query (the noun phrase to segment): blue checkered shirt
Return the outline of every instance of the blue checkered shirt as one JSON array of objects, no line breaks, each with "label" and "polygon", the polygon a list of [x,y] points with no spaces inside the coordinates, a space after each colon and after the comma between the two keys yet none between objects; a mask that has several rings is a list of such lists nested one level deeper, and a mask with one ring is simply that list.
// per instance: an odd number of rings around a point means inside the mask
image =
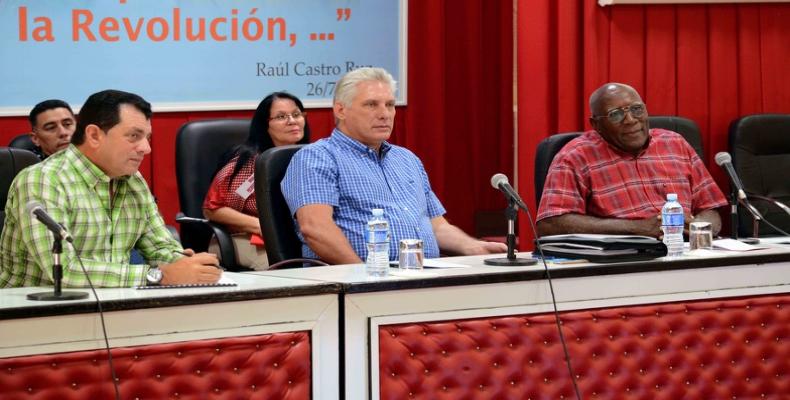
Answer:
[{"label": "blue checkered shirt", "polygon": [[[364,260],[367,254],[365,239],[366,222],[371,218],[371,209],[383,208],[390,227],[390,260],[397,260],[397,245],[400,239],[423,239],[425,256],[431,258],[439,256],[439,249],[431,224],[431,219],[444,214],[445,209],[431,189],[428,177],[420,160],[409,149],[385,143],[381,147],[381,157],[373,150],[335,129],[330,136],[305,147],[295,154],[281,183],[282,192],[293,216],[300,207],[312,204],[325,204],[334,207],[334,221],[345,234],[355,252]],[[297,232],[303,244],[302,252],[305,257],[318,257],[306,244],[295,220]]]}]

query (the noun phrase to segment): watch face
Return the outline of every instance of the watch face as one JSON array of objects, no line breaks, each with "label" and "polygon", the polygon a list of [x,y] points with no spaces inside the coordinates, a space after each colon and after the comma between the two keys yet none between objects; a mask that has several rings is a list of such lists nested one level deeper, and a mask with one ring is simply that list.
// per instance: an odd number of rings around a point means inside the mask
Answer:
[{"label": "watch face", "polygon": [[159,284],[161,281],[163,277],[163,273],[162,272],[159,268],[154,267],[149,269],[146,275],[147,281],[152,284]]}]

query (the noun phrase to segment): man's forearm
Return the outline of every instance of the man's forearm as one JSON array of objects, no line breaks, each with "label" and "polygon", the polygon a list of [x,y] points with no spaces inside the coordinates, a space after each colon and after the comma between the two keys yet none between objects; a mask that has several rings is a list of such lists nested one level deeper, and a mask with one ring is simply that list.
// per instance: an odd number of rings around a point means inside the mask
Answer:
[{"label": "man's forearm", "polygon": [[702,212],[695,216],[692,222],[707,222],[711,223],[712,231],[714,236],[720,232],[721,226],[721,219],[719,213],[714,209],[710,209]]},{"label": "man's forearm", "polygon": [[444,223],[434,227],[434,231],[439,247],[443,253],[452,254],[466,254],[465,249],[476,240],[469,236],[459,228],[449,223]]},{"label": "man's forearm", "polygon": [[578,214],[565,214],[563,215],[547,218],[537,222],[537,227],[538,235],[542,236],[575,233],[604,234],[624,234],[641,235],[657,237],[661,233],[658,219],[652,219],[634,220],[611,218],[602,218],[594,216]]},{"label": "man's forearm", "polygon": [[361,258],[357,255],[341,230],[337,228],[325,231],[315,235],[305,235],[305,239],[309,247],[322,260],[332,265],[343,264],[353,264],[362,262]]}]

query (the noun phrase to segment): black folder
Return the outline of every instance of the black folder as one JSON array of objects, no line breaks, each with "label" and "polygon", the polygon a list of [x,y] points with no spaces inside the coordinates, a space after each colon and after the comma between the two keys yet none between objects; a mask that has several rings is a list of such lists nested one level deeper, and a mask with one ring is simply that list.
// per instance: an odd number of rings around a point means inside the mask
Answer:
[{"label": "black folder", "polygon": [[585,259],[589,261],[598,263],[647,260],[667,256],[667,246],[661,241],[653,237],[633,235],[572,234],[554,235],[541,237],[536,241],[546,256],[576,259]]}]

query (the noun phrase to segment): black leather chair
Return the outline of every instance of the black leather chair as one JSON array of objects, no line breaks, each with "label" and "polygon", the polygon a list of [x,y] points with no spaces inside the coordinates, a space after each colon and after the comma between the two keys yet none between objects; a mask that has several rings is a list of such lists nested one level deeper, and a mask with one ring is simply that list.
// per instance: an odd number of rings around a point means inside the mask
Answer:
[{"label": "black leather chair", "polygon": [[212,235],[216,235],[218,241],[221,260],[224,267],[233,271],[245,269],[236,264],[235,252],[230,235],[221,224],[212,223],[205,218],[202,211],[202,204],[222,156],[233,147],[244,142],[249,134],[250,119],[218,119],[187,122],[179,129],[176,139],[176,170],[180,210],[176,218],[181,227],[180,237],[183,245],[196,251],[206,251]]},{"label": "black leather chair", "polygon": [[704,150],[701,135],[698,126],[694,121],[683,117],[673,116],[649,116],[648,119],[650,128],[660,128],[670,130],[680,134],[689,142],[701,159],[705,160]]},{"label": "black leather chair", "polygon": [[[766,220],[786,232],[790,232],[790,195],[790,180],[786,177],[790,169],[790,114],[760,114],[745,116],[733,121],[729,128],[729,144],[734,168],[743,185],[751,204],[757,208]],[[739,235],[752,237],[753,225],[752,216],[741,206],[739,212]],[[779,233],[769,226],[761,223],[758,231],[761,236]]]},{"label": "black leather chair", "polygon": [[535,159],[534,180],[535,187],[536,207],[539,207],[543,189],[550,166],[555,156],[568,142],[582,134],[582,132],[572,132],[568,133],[561,133],[550,136],[541,141],[537,147]]},{"label": "black leather chair", "polygon": [[35,148],[35,145],[30,137],[30,133],[25,133],[17,136],[12,139],[8,146],[9,147],[17,148],[26,150],[31,151]]},{"label": "black leather chair", "polygon": [[300,266],[305,263],[317,265],[328,265],[320,260],[302,258],[302,243],[296,233],[295,226],[288,206],[281,192],[280,185],[292,157],[303,145],[288,145],[271,148],[265,151],[256,158],[255,175],[255,192],[261,226],[264,237],[270,268],[274,269],[283,266],[292,264]]},{"label": "black leather chair", "polygon": [[5,214],[5,207],[8,196],[9,189],[14,178],[22,169],[39,162],[38,157],[30,151],[16,148],[4,147],[0,147],[0,232],[4,224]]}]

